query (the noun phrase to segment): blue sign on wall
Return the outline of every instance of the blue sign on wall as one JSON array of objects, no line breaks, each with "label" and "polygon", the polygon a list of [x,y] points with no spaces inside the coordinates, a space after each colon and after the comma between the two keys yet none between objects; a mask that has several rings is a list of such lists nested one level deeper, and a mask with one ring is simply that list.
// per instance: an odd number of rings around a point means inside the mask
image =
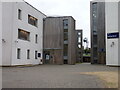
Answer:
[{"label": "blue sign on wall", "polygon": [[116,33],[109,33],[107,34],[107,38],[110,39],[119,38],[119,32],[114,32]]}]

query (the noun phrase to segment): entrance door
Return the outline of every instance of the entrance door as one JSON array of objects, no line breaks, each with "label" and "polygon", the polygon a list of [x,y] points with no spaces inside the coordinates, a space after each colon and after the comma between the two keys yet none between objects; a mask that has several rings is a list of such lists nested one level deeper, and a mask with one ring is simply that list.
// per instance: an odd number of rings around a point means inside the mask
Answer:
[{"label": "entrance door", "polygon": [[49,51],[45,51],[44,54],[45,65],[46,64],[50,64],[50,52]]},{"label": "entrance door", "polygon": [[44,51],[44,56],[45,64],[54,64],[54,54],[52,50],[48,50],[50,51]]}]

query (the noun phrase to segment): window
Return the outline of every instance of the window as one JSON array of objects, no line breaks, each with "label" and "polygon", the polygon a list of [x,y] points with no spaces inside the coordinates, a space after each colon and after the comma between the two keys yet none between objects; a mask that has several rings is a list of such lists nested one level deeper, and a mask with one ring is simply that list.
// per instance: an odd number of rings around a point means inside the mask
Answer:
[{"label": "window", "polygon": [[67,41],[68,39],[68,32],[64,32],[64,41]]},{"label": "window", "polygon": [[22,20],[22,12],[19,8],[18,11],[18,19]]},{"label": "window", "polygon": [[79,36],[82,34],[79,32],[78,35]]},{"label": "window", "polygon": [[66,20],[63,20],[64,29],[68,29],[68,19],[64,19]]},{"label": "window", "polygon": [[38,35],[36,33],[35,38],[35,43],[38,43]]},{"label": "window", "polygon": [[81,43],[81,38],[79,36],[78,41],[78,43]]},{"label": "window", "polygon": [[92,4],[92,13],[93,17],[92,15],[93,19],[92,17],[93,21],[92,19],[93,23],[92,21],[93,27],[93,31],[97,31],[97,3],[96,2]]},{"label": "window", "polygon": [[94,45],[97,45],[98,41],[98,37],[99,36],[95,35],[94,35],[93,39],[94,37],[93,41]]},{"label": "window", "polygon": [[78,48],[82,48],[80,44],[79,43]]},{"label": "window", "polygon": [[17,59],[20,59],[21,49],[18,48],[17,51]]},{"label": "window", "polygon": [[64,44],[64,53],[63,51],[64,56],[68,56],[68,45],[66,44]]},{"label": "window", "polygon": [[30,15],[28,15],[28,23],[32,25],[37,27],[38,19],[37,19],[34,17]]},{"label": "window", "polygon": [[30,39],[30,32],[25,31],[20,29],[18,29],[18,38],[20,39],[29,41]]},{"label": "window", "polygon": [[27,59],[30,59],[30,50],[28,48],[27,53]]},{"label": "window", "polygon": [[40,58],[41,57],[41,53],[38,53],[38,57]]},{"label": "window", "polygon": [[93,3],[92,6],[92,8],[93,12],[92,10],[93,19],[97,20],[96,19],[97,15],[97,3]]},{"label": "window", "polygon": [[35,53],[35,59],[37,59],[38,55],[37,57],[38,54],[36,50]]}]

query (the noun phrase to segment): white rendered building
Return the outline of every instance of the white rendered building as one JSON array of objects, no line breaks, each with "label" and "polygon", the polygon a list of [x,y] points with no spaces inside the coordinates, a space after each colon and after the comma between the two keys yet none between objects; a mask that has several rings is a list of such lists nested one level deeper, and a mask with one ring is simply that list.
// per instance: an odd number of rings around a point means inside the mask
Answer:
[{"label": "white rendered building", "polygon": [[106,17],[105,15],[106,19],[106,45],[107,43],[106,48],[106,64],[109,65],[116,66],[120,66],[120,35],[119,37],[120,29],[120,0],[116,0],[119,2],[106,2],[105,7],[105,11],[106,15],[105,13]]},{"label": "white rendered building", "polygon": [[2,4],[0,2],[0,67],[2,64],[2,19],[1,21],[2,17]]},{"label": "white rendered building", "polygon": [[[26,65],[33,64],[31,65],[40,64],[43,57],[42,58],[43,54],[43,19],[47,16],[45,15],[33,7],[29,4],[25,2],[3,2],[2,5],[2,65],[5,66],[22,65]],[[0,33],[1,35],[1,31],[0,29]],[[1,41],[1,36],[0,39]],[[1,51],[1,47],[0,50]],[[0,53],[1,56],[1,52]]]}]

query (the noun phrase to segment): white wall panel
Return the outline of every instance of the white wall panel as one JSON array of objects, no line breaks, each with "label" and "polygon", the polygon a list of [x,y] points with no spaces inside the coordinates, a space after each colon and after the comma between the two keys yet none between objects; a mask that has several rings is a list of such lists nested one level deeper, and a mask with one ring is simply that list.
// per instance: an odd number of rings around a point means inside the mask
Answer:
[{"label": "white wall panel", "polygon": [[[110,33],[119,32],[118,27],[118,2],[106,2],[106,7],[105,5],[106,9],[106,35],[107,37],[107,33]],[[106,45],[107,45],[106,48],[106,59],[107,65],[112,65],[116,66],[120,65],[119,63],[118,65],[118,56],[119,58],[118,49],[118,38],[108,39],[107,38],[106,36]]]}]

